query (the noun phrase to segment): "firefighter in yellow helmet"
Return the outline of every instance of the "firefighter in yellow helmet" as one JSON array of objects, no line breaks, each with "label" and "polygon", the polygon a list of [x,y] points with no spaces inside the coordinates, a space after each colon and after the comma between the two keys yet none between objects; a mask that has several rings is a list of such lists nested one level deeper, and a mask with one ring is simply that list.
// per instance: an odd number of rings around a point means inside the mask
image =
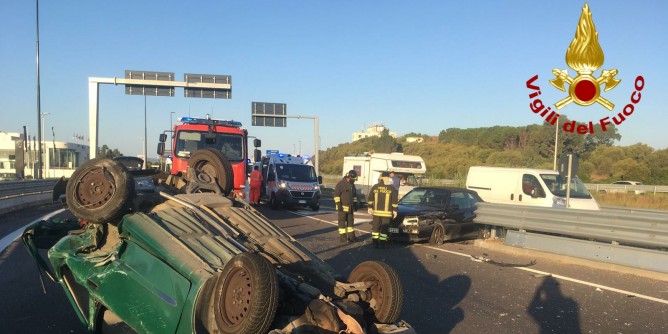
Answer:
[{"label": "firefighter in yellow helmet", "polygon": [[354,183],[357,178],[357,174],[355,170],[350,170],[336,185],[333,194],[335,205],[338,212],[338,226],[339,240],[342,242],[354,242],[358,240],[354,232],[354,213],[357,209],[357,193]]},{"label": "firefighter in yellow helmet", "polygon": [[369,192],[367,201],[369,208],[369,213],[372,214],[372,241],[375,248],[385,248],[388,238],[388,226],[393,218],[396,217],[398,205],[398,192],[390,181],[386,183],[387,177],[380,176],[378,183],[373,186]]}]

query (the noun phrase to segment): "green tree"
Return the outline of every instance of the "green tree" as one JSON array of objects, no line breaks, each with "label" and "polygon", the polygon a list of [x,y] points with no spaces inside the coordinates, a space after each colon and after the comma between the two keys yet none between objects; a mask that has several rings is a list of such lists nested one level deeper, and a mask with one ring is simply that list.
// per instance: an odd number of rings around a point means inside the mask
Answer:
[{"label": "green tree", "polygon": [[122,155],[118,149],[110,149],[106,144],[104,145],[103,145],[99,148],[97,153],[97,157],[103,158],[107,158],[112,159],[116,157],[122,156]]},{"label": "green tree", "polygon": [[613,165],[613,178],[621,180],[629,180],[645,182],[650,176],[650,171],[648,167],[644,164],[630,158],[627,158],[616,162]]},{"label": "green tree", "polygon": [[668,149],[664,149],[662,150],[657,150],[647,157],[647,165],[650,170],[650,177],[648,181],[654,184],[663,185],[668,185]]},{"label": "green tree", "polygon": [[588,154],[592,152],[598,147],[603,145],[609,147],[613,145],[615,141],[621,140],[621,136],[619,133],[617,128],[612,124],[603,132],[600,124],[596,124],[594,127],[594,134],[587,134],[585,137],[585,141],[583,155]]},{"label": "green tree", "polygon": [[390,136],[388,129],[384,129],[382,132],[380,137],[372,138],[373,144],[374,152],[379,153],[384,153],[401,152],[402,148],[393,137]]}]

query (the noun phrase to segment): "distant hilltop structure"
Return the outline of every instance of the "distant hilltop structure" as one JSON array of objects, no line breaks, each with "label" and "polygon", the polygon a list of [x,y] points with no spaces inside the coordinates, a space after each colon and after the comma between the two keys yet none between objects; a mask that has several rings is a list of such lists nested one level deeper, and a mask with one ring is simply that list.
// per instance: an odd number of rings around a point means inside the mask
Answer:
[{"label": "distant hilltop structure", "polygon": [[[365,138],[374,137],[380,137],[386,128],[383,124],[379,123],[370,125],[365,132],[361,132],[353,133],[352,138],[352,142]],[[397,138],[396,132],[389,131],[389,135],[393,138]]]},{"label": "distant hilltop structure", "polygon": [[417,142],[415,143],[420,143],[424,142],[424,138],[423,137],[419,137],[409,136],[410,137],[405,137],[406,142],[410,143]]}]

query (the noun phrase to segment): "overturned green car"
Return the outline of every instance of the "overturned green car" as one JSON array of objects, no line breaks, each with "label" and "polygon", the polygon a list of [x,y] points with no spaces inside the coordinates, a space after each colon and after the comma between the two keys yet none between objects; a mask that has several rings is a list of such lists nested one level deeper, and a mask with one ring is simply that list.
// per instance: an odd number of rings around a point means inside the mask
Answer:
[{"label": "overturned green car", "polygon": [[[408,324],[398,319],[403,303],[403,290],[396,271],[382,262],[366,261],[357,266],[345,280],[328,265],[242,200],[237,199],[226,182],[224,157],[220,154],[217,161],[198,165],[188,171],[187,181],[201,183],[187,189],[213,189],[213,191],[181,193],[174,188],[158,184],[153,196],[137,204],[132,173],[117,162],[107,159],[93,159],[79,168],[66,185],[67,204],[78,221],[53,219],[34,223],[24,231],[22,239],[42,270],[53,280],[62,285],[77,315],[90,332],[99,333],[322,333],[415,333]],[[48,249],[48,262],[40,255],[40,249]]]}]

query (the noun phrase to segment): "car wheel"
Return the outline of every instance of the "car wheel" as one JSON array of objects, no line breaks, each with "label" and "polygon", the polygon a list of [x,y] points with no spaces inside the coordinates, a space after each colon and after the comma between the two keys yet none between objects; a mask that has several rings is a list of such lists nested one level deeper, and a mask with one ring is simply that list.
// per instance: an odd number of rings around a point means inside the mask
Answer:
[{"label": "car wheel", "polygon": [[445,231],[443,226],[439,223],[435,223],[432,232],[429,242],[432,245],[437,245],[435,246],[441,245],[444,243],[445,239]]},{"label": "car wheel", "polygon": [[122,164],[110,159],[99,158],[87,161],[75,171],[67,184],[66,191],[66,201],[71,212],[78,218],[94,224],[112,223],[120,218],[131,209],[133,199],[135,195],[135,180]]},{"label": "car wheel", "polygon": [[311,211],[319,211],[320,207],[319,205],[313,205],[309,207],[313,210]]},{"label": "car wheel", "polygon": [[215,183],[226,197],[233,189],[233,173],[231,165],[227,158],[219,151],[211,148],[205,148],[197,151],[191,156],[188,162],[189,167],[193,169],[195,175],[190,177],[195,177],[197,181],[202,184],[211,184]]},{"label": "car wheel", "polygon": [[214,310],[216,323],[221,333],[234,333],[247,334],[266,333],[274,318],[278,304],[278,280],[274,267],[264,258],[260,255],[251,253],[242,253],[233,257],[224,267],[214,286]]},{"label": "car wheel", "polygon": [[374,261],[367,261],[360,264],[354,268],[348,278],[348,282],[367,282],[372,283],[367,292],[368,298],[365,300],[373,310],[377,321],[381,323],[392,323],[398,320],[403,304],[404,295],[401,283],[397,273],[393,268],[382,262]]},{"label": "car wheel", "polygon": [[270,205],[272,209],[276,210],[279,209],[279,204],[275,194],[273,193],[272,193],[270,198],[269,205]]}]

